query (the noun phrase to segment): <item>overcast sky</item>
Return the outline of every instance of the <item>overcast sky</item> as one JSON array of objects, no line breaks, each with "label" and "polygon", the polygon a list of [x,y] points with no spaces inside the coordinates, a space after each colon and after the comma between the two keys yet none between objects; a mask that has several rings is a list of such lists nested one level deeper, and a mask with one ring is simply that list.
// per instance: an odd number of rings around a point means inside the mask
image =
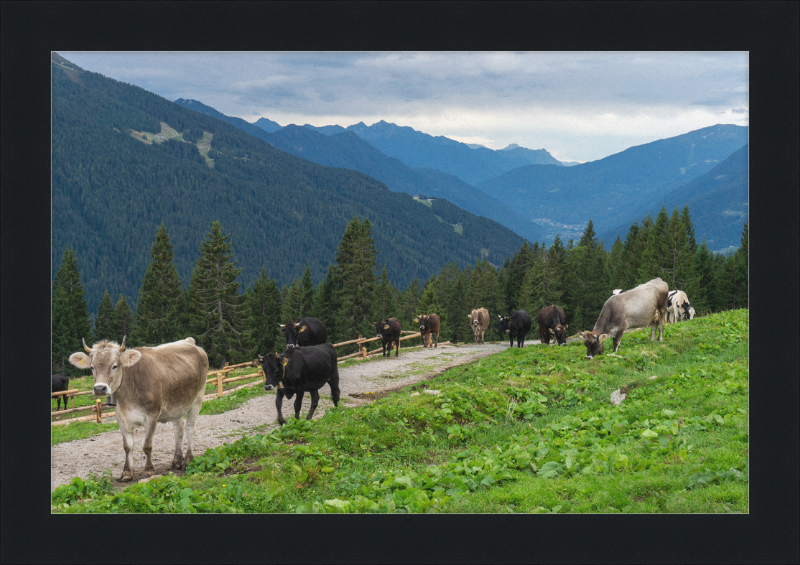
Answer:
[{"label": "overcast sky", "polygon": [[744,52],[186,52],[58,52],[81,68],[147,89],[172,101],[178,98],[195,99],[223,113],[253,122],[262,117],[284,124],[351,125],[360,122],[370,125],[380,120],[468,143],[477,143],[499,150],[513,143],[532,149],[545,149],[561,161],[593,161],[635,146],[717,124],[749,125],[748,53]]}]

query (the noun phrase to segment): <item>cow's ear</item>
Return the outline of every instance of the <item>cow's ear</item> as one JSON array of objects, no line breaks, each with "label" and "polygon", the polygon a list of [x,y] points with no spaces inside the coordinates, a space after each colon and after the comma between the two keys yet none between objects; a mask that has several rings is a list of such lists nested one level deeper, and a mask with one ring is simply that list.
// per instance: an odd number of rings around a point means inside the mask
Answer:
[{"label": "cow's ear", "polygon": [[582,331],[582,336],[585,341],[591,339],[592,337],[592,333],[589,331],[584,331],[583,333]]},{"label": "cow's ear", "polygon": [[565,330],[569,328],[568,327],[570,326],[566,325],[564,326]]},{"label": "cow's ear", "polygon": [[79,368],[89,368],[91,365],[91,358],[83,352],[77,352],[70,355],[69,359],[70,363]]},{"label": "cow's ear", "polygon": [[127,350],[121,355],[121,362],[124,367],[130,367],[134,365],[139,362],[142,356],[141,352],[135,349]]},{"label": "cow's ear", "polygon": [[603,334],[599,336],[599,342],[603,342],[609,337],[608,334]]},{"label": "cow's ear", "polygon": [[553,335],[555,334],[554,330],[552,328],[548,328],[550,334]]}]

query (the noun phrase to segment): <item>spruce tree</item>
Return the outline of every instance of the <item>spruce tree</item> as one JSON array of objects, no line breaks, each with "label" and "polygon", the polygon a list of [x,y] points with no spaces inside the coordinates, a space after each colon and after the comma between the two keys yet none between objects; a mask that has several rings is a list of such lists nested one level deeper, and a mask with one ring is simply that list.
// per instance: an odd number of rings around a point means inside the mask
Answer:
[{"label": "spruce tree", "polygon": [[280,291],[274,279],[267,277],[266,270],[263,266],[260,275],[246,293],[247,329],[247,350],[248,356],[253,358],[257,354],[263,355],[268,352],[278,351],[282,346],[279,326],[281,322],[281,296]]},{"label": "spruce tree", "polygon": [[336,318],[336,313],[333,296],[334,288],[333,280],[331,276],[333,265],[330,265],[324,279],[320,282],[315,291],[312,301],[311,316],[320,320],[324,323],[328,332],[328,336],[332,343],[336,343],[335,336],[335,329],[333,322]]},{"label": "spruce tree", "polygon": [[519,295],[528,269],[535,259],[535,254],[526,240],[519,251],[512,260],[509,277],[506,281],[505,296],[505,301],[509,311],[519,309]]},{"label": "spruce tree", "polygon": [[78,374],[79,370],[68,362],[68,356],[77,351],[83,351],[82,339],[86,339],[87,345],[91,346],[94,340],[85,297],[85,292],[80,281],[80,275],[77,262],[72,248],[67,248],[64,253],[61,266],[54,277],[53,288],[51,330],[52,334],[52,367],[54,372],[66,372],[70,374]]},{"label": "spruce tree", "polygon": [[734,253],[737,281],[736,287],[735,304],[735,308],[747,308],[749,303],[749,236],[748,225],[746,222],[743,226],[739,249]]},{"label": "spruce tree", "polygon": [[685,291],[697,314],[706,314],[715,310],[716,282],[714,267],[714,254],[709,250],[704,240],[693,257],[693,268],[696,275],[696,279],[688,285]]},{"label": "spruce tree", "polygon": [[390,283],[387,270],[384,265],[381,270],[381,275],[375,288],[375,292],[373,300],[374,311],[372,317],[374,320],[378,320],[390,317],[397,317],[398,312],[397,297],[397,289]]},{"label": "spruce tree", "polygon": [[374,330],[374,322],[371,318],[373,311],[373,301],[376,282],[375,275],[377,252],[371,233],[371,222],[367,219],[360,223],[356,216],[347,226],[336,254],[336,264],[331,272],[334,289],[334,300],[337,313],[334,325],[338,338],[351,339],[358,335],[370,335]]},{"label": "spruce tree", "polygon": [[698,248],[695,235],[695,232],[691,218],[689,207],[685,206],[681,213],[681,221],[683,224],[685,230],[687,243],[691,254],[694,255]]},{"label": "spruce tree", "polygon": [[667,249],[669,238],[669,230],[670,222],[664,206],[663,205],[648,236],[647,245],[642,254],[641,264],[639,267],[639,276],[640,282],[646,282],[659,276],[669,284],[669,277],[666,272],[666,266],[668,263],[668,253]]},{"label": "spruce tree", "polygon": [[210,363],[214,366],[219,366],[225,358],[229,363],[248,356],[243,342],[244,318],[243,296],[237,293],[241,285],[237,280],[242,269],[237,267],[229,235],[223,235],[221,224],[214,220],[212,227],[201,244],[189,288],[190,328],[198,344],[206,350]]},{"label": "spruce tree", "polygon": [[662,277],[671,289],[678,289],[685,290],[688,283],[694,280],[695,276],[692,266],[693,254],[690,247],[687,235],[686,220],[680,216],[676,206],[670,218],[667,239],[663,242]]},{"label": "spruce tree", "polygon": [[106,339],[120,342],[123,336],[117,336],[113,333],[114,325],[113,314],[114,316],[114,308],[107,288],[98,307],[97,314],[94,321],[94,334],[98,340]]},{"label": "spruce tree", "polygon": [[625,247],[620,238],[618,236],[613,245],[609,254],[609,268],[611,275],[612,286],[616,288],[623,288],[624,264]]},{"label": "spruce tree", "polygon": [[418,278],[414,278],[405,291],[401,294],[398,307],[399,311],[398,318],[406,329],[412,329],[413,319],[418,315],[417,306],[421,297],[421,291]]},{"label": "spruce tree", "polygon": [[[114,340],[120,343],[123,338],[132,334],[134,317],[130,308],[124,296],[121,293],[117,302],[114,307],[112,333]],[[135,346],[142,345],[131,340],[125,342]]]},{"label": "spruce tree", "polygon": [[173,248],[165,227],[162,222],[150,251],[152,259],[145,272],[139,294],[131,339],[139,346],[160,344],[174,341],[183,338],[182,333],[181,315],[182,296],[181,281],[177,270],[173,262]]},{"label": "spruce tree", "polygon": [[295,321],[303,316],[303,305],[302,290],[301,286],[302,282],[299,279],[292,282],[285,293],[285,297],[282,303],[281,318],[281,323],[285,323],[289,321]]}]

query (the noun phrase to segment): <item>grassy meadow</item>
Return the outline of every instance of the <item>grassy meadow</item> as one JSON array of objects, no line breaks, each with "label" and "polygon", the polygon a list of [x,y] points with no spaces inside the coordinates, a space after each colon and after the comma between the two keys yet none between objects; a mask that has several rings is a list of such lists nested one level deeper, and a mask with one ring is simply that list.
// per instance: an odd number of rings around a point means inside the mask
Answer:
[{"label": "grassy meadow", "polygon": [[[317,421],[294,420],[270,433],[250,435],[211,450],[193,460],[183,478],[170,475],[114,492],[108,475],[63,484],[52,495],[53,512],[148,513],[203,512],[296,513],[380,512],[385,513],[748,513],[748,468],[748,310],[736,310],[666,326],[664,342],[649,342],[649,331],[626,333],[617,356],[606,354],[587,362],[580,341],[565,347],[534,346],[508,350],[456,368],[361,407],[331,409]],[[619,407],[609,403],[609,394],[619,388],[628,395]],[[423,389],[438,389],[439,395],[425,394]]]}]

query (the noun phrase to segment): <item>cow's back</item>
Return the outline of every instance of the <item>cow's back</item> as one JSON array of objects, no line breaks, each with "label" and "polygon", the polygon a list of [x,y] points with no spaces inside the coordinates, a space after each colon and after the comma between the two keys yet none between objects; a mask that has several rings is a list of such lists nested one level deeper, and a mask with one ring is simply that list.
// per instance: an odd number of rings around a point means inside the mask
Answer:
[{"label": "cow's back", "polygon": [[489,327],[490,320],[488,310],[485,308],[480,308],[478,311],[479,328],[484,330]]},{"label": "cow's back", "polygon": [[206,352],[201,348],[188,342],[184,341],[167,344],[152,348],[136,348],[142,355],[140,361],[125,370],[124,378],[133,389],[134,393],[125,394],[129,402],[139,402],[143,409],[153,409],[160,406],[160,413],[171,413],[188,409],[204,391],[209,364]]},{"label": "cow's back", "polygon": [[[595,328],[600,333],[604,333],[617,327],[624,321],[627,328],[644,328],[650,326],[659,310],[666,312],[668,291],[668,285],[661,279],[657,278],[620,294],[611,296],[604,305]],[[602,328],[597,327],[602,324]]]}]

